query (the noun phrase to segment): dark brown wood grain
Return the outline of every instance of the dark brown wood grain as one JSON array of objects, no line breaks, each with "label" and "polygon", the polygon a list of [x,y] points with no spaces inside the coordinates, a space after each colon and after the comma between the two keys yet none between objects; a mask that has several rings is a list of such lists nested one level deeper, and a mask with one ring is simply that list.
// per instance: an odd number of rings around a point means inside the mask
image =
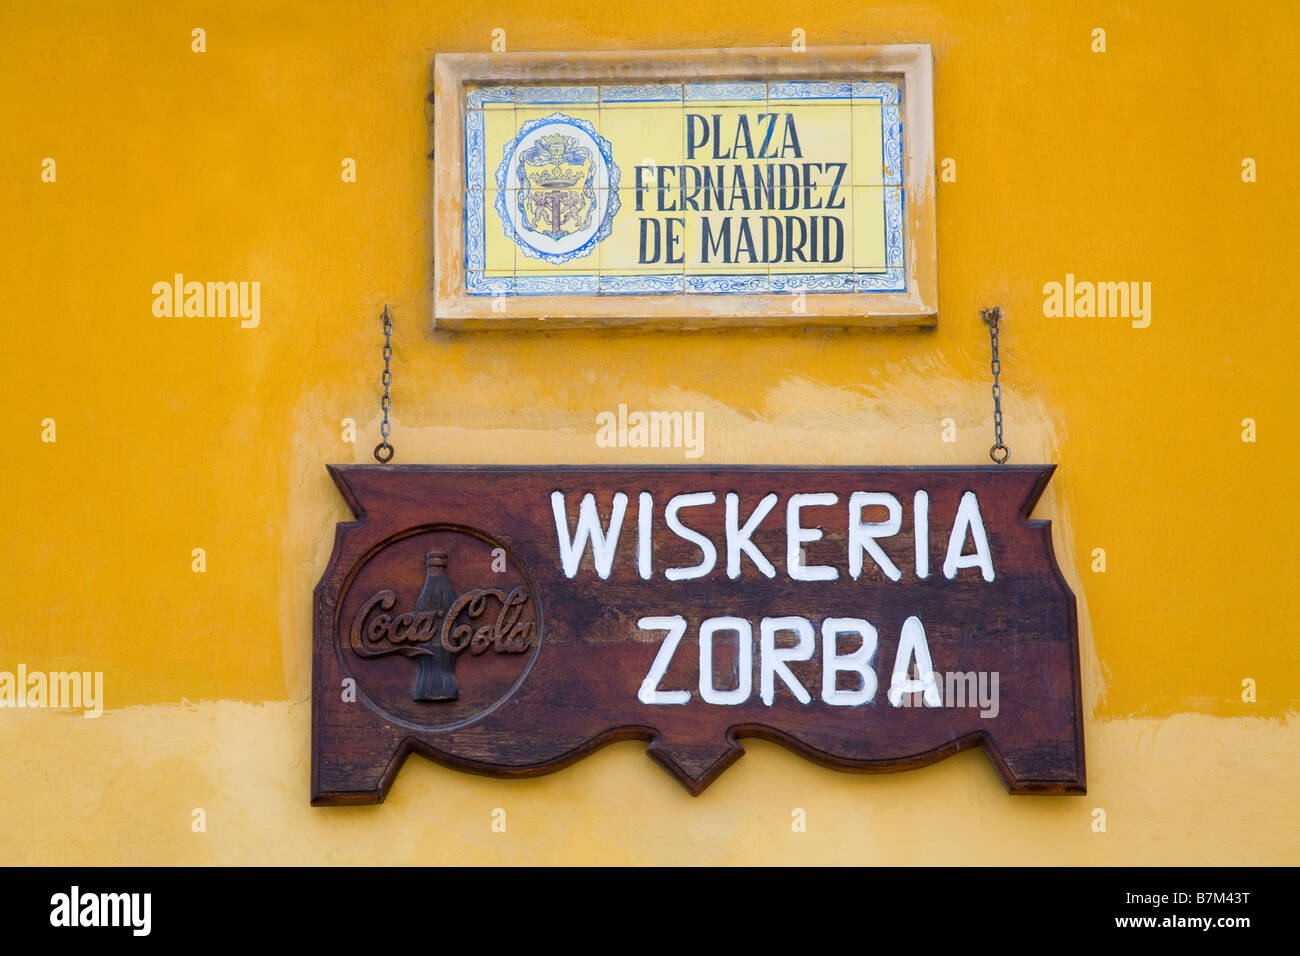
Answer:
[{"label": "dark brown wood grain", "polygon": [[[724,467],[332,466],[330,472],[358,520],[338,526],[333,554],[315,593],[312,800],[318,806],[381,801],[411,750],[450,767],[502,777],[556,771],[616,739],[649,740],[648,754],[697,795],[742,754],[740,738],[770,739],[821,765],[872,773],[918,767],[981,744],[1012,793],[1084,793],[1085,773],[1075,599],[1054,560],[1048,523],[1027,518],[1055,466],[892,468]],[[816,629],[825,618],[864,619],[879,635],[873,662],[878,688],[868,703],[837,707],[822,701],[822,635],[809,659],[787,665],[811,699],[805,704],[778,678],[770,705],[760,698],[760,623],[763,618],[806,617]],[[396,630],[400,645],[405,625],[421,619],[413,610],[426,579],[425,555],[447,553],[446,574],[456,594],[491,590],[462,637],[482,628],[477,646],[456,654],[457,699],[412,700],[412,684],[422,647],[394,647],[375,595],[391,592],[391,614],[412,613]],[[983,717],[979,706],[892,706],[886,698],[903,623],[913,615],[921,621],[936,672],[998,674],[998,714]],[[729,707],[700,699],[698,627],[708,618],[744,618],[753,628],[752,694]],[[564,494],[570,535],[584,494],[593,494],[604,523],[619,491],[629,498],[618,548],[606,578],[600,578],[587,548],[573,578],[564,574],[551,495]],[[902,575],[891,581],[869,555],[857,580],[848,573],[848,505],[853,492],[891,493],[902,505],[902,529],[879,544]],[[942,569],[955,514],[966,491],[977,497],[996,578],[986,582],[978,568],[961,568],[950,581]],[[837,504],[804,508],[801,525],[821,528],[822,538],[804,544],[804,564],[835,567],[836,580],[793,581],[787,567],[786,506],[792,494],[835,494]],[[750,538],[774,567],[769,579],[744,555],[737,578],[727,576],[724,498],[737,494],[741,524],[768,493],[779,501]],[[689,626],[659,687],[692,693],[685,704],[643,704],[637,695],[666,632],[639,628],[642,617],[681,615]],[[711,492],[716,503],[682,509],[681,522],[710,539],[718,552],[714,569],[697,580],[667,580],[664,569],[698,565],[702,550],[668,529],[663,509],[674,495]],[[913,496],[920,489],[929,495],[928,577],[916,576]],[[736,635],[720,632],[713,657],[718,689],[738,686]],[[639,494],[652,495],[652,577],[643,579],[637,560]],[[352,632],[379,636],[359,654],[349,640]],[[507,643],[501,622],[513,623],[515,644]],[[865,511],[864,520],[883,520],[884,508]],[[854,687],[852,675],[840,675],[836,686]],[[510,594],[517,618],[501,612]],[[520,650],[521,633],[534,641]]]}]

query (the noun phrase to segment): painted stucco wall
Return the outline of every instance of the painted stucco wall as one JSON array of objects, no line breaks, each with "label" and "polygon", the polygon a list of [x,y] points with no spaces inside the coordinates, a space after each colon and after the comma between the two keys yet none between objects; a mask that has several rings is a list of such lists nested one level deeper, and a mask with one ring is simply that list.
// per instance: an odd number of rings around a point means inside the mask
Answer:
[{"label": "painted stucco wall", "polygon": [[[0,10],[0,274],[3,278],[4,501],[0,670],[103,671],[107,709],[98,720],[61,710],[0,710],[0,863],[976,862],[1300,863],[1294,810],[1300,790],[1296,465],[1294,222],[1300,133],[1290,113],[1300,75],[1300,9],[1291,3],[944,3],[690,4],[506,3],[9,3]],[[981,750],[901,775],[839,775],[761,741],[700,798],[690,797],[630,741],[548,777],[510,783],[460,774],[411,757],[384,806],[318,810],[308,806],[310,598],[345,510],[323,465],[368,460],[378,434],[379,309],[389,302],[396,322],[393,438],[400,462],[618,463],[684,461],[681,451],[598,448],[596,414],[619,407],[703,411],[706,463],[984,463],[992,431],[984,305],[1002,305],[1007,438],[1016,461],[1060,464],[1036,515],[1052,519],[1058,559],[1079,599],[1090,793],[1084,797],[1008,797]],[[434,333],[430,327],[429,73],[434,52],[487,50],[497,27],[511,51],[788,46],[797,28],[811,45],[930,42],[935,54],[935,155],[955,160],[955,181],[938,182],[940,319],[935,332]],[[259,281],[261,324],[245,330],[236,319],[155,317],[151,287],[179,273],[201,281]],[[1151,282],[1150,320],[1045,317],[1043,285],[1066,278]],[[357,421],[356,443],[342,441],[343,418]],[[191,51],[193,29],[206,30],[206,52]],[[206,572],[192,571],[193,548],[206,550]],[[506,833],[492,831],[493,809],[506,810]],[[792,832],[794,808],[806,811],[807,832]],[[356,159],[356,183],[341,178],[344,158]]]}]

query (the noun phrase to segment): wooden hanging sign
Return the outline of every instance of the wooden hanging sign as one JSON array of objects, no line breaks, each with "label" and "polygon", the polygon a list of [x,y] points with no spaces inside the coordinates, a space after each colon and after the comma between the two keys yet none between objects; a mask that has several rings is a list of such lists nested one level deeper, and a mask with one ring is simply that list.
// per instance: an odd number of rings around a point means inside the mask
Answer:
[{"label": "wooden hanging sign", "polygon": [[742,737],[772,739],[814,762],[845,771],[895,771],[921,766],[980,743],[1012,793],[1084,793],[1085,772],[1075,599],[1055,563],[1048,522],[1028,519],[1055,466],[913,467],[588,467],[331,465],[330,472],[358,520],[338,526],[333,554],[315,593],[311,801],[318,805],[379,802],[411,750],[456,769],[510,778],[555,771],[618,739],[646,739],[649,755],[697,795],[742,754]]}]

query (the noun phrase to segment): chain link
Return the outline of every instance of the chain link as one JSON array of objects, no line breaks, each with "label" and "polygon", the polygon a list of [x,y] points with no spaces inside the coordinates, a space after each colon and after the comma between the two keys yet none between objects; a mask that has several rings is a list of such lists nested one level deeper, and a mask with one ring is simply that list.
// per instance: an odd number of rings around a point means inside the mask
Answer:
[{"label": "chain link", "polygon": [[[1010,451],[1003,441],[1003,418],[1001,404],[1002,391],[1000,383],[999,326],[1002,315],[1000,307],[981,310],[981,318],[989,325],[991,346],[992,395],[994,400],[994,420],[995,442],[990,451],[990,457],[995,463],[1002,464],[1009,460]],[[385,304],[383,316],[384,345],[383,349],[384,367],[381,380],[383,387],[381,402],[383,416],[380,427],[382,442],[374,449],[374,457],[381,463],[387,463],[392,460],[395,450],[388,440],[390,432],[389,414],[391,407],[391,363],[392,355],[391,336],[393,329],[389,307]]]},{"label": "chain link", "polygon": [[990,457],[995,463],[1004,464],[1010,457],[1009,449],[1003,442],[1003,420],[1001,404],[1002,391],[1000,383],[999,324],[1002,317],[1000,307],[981,310],[981,318],[989,325],[991,345],[991,370],[993,379],[992,392],[994,403],[994,421],[995,443],[990,450]]},{"label": "chain link", "polygon": [[389,412],[391,407],[390,387],[392,379],[391,372],[391,360],[392,356],[391,335],[393,328],[389,307],[385,304],[382,317],[383,322],[384,344],[383,350],[384,368],[381,379],[383,390],[381,405],[383,416],[380,427],[382,441],[374,450],[374,458],[382,464],[388,463],[394,457],[394,449],[388,440],[390,432]]}]

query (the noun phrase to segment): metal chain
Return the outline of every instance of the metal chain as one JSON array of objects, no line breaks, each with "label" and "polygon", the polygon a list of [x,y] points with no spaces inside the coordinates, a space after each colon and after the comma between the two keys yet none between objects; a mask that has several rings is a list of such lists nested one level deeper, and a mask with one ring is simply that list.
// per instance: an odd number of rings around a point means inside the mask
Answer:
[{"label": "metal chain", "polygon": [[381,401],[383,416],[380,427],[382,441],[374,450],[374,458],[382,464],[388,463],[394,457],[394,449],[388,440],[390,432],[389,412],[391,405],[390,391],[391,379],[391,360],[392,356],[391,335],[393,328],[388,305],[385,304],[382,317],[383,321],[384,343],[383,351],[384,367],[382,377],[383,393]]},{"label": "metal chain", "polygon": [[991,344],[991,370],[993,378],[992,393],[994,400],[994,421],[995,443],[990,450],[990,457],[995,463],[1004,464],[1010,457],[1009,449],[1003,442],[1003,420],[1001,404],[1002,393],[1000,384],[999,323],[1002,317],[1000,307],[981,310],[981,318],[989,325]]}]

